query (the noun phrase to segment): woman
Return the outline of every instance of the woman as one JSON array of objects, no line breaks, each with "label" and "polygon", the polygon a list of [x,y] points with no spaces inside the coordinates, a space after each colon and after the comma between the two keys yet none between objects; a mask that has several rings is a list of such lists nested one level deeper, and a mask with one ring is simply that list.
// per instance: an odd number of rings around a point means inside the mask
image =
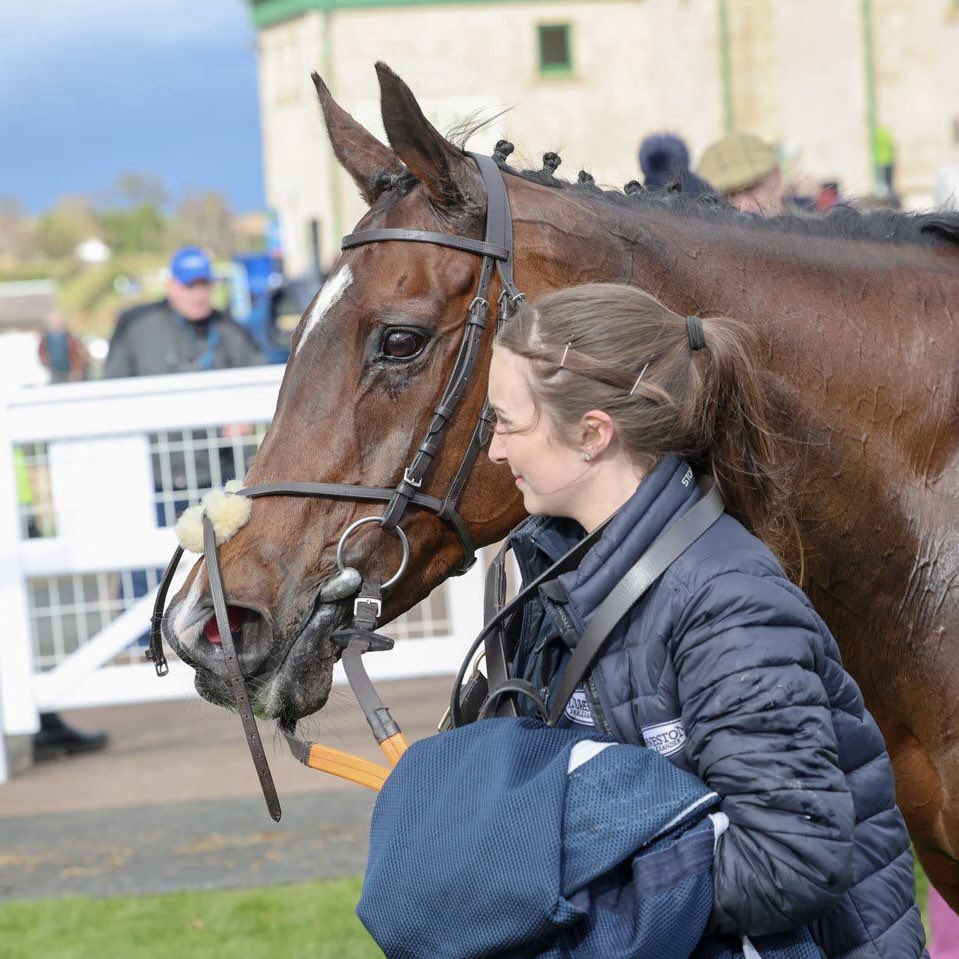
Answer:
[{"label": "woman", "polygon": [[575,641],[599,603],[660,533],[701,498],[699,480],[717,483],[728,512],[676,560],[611,634],[565,711],[566,724],[592,725],[622,741],[648,745],[720,794],[728,826],[715,845],[712,931],[757,936],[808,926],[826,957],[920,957],[924,951],[908,834],[895,800],[892,771],[882,738],[853,679],[843,670],[836,641],[776,557],[789,551],[791,524],[787,508],[784,465],[772,430],[750,330],[728,318],[679,317],[638,288],[592,284],[549,293],[518,313],[497,335],[488,392],[497,423],[488,455],[512,471],[531,516],[510,537],[525,582],[535,578],[587,532],[608,520],[600,538],[574,571],[563,574],[526,606],[512,671],[548,696],[555,692]]}]

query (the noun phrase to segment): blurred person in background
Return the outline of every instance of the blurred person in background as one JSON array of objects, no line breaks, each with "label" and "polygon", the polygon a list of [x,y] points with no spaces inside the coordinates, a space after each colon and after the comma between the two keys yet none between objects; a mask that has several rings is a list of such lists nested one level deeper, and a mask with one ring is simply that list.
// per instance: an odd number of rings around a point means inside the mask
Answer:
[{"label": "blurred person in background", "polygon": [[735,132],[710,145],[704,152],[697,171],[698,175],[707,181],[732,205],[741,211],[768,216],[780,215],[784,209],[782,176],[776,149],[755,135]]},{"label": "blurred person in background", "polygon": [[891,130],[885,126],[879,126],[875,128],[873,141],[874,151],[874,162],[879,183],[880,195],[891,199],[895,198],[898,206],[898,198],[895,188],[895,144]]},{"label": "blurred person in background", "polygon": [[816,197],[815,207],[816,212],[825,214],[831,211],[834,206],[840,202],[839,184],[835,181],[825,181],[820,184]]},{"label": "blurred person in background", "polygon": [[89,732],[80,730],[70,725],[56,712],[44,712],[39,715],[40,729],[34,737],[33,743],[34,759],[39,762],[64,756],[96,751],[104,748],[109,742],[109,736],[103,731]]},{"label": "blurred person in background", "polygon": [[50,382],[54,384],[85,379],[89,355],[83,343],[68,329],[65,316],[59,311],[52,311],[47,318],[45,331],[41,334],[38,348],[39,358],[44,367],[50,371]]},{"label": "blurred person in background", "polygon": [[211,260],[204,250],[196,247],[185,247],[172,256],[165,299],[127,309],[119,316],[111,339],[104,372],[105,377],[142,376],[259,365],[265,362],[262,354],[247,330],[213,305],[212,297],[214,274]]},{"label": "blurred person in background", "polygon": [[678,185],[684,194],[695,197],[713,192],[711,185],[690,170],[690,157],[687,145],[678,135],[668,133],[650,135],[644,138],[640,144],[638,158],[644,178],[644,186],[651,191],[665,191]]}]

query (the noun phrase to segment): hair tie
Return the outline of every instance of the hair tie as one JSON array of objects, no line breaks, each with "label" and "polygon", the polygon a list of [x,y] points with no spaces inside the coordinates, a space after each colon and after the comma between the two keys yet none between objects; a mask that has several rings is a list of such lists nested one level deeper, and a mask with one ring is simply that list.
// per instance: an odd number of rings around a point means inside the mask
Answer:
[{"label": "hair tie", "polygon": [[702,322],[699,316],[693,315],[686,317],[687,330],[689,339],[690,349],[694,351],[704,348],[706,345]]}]

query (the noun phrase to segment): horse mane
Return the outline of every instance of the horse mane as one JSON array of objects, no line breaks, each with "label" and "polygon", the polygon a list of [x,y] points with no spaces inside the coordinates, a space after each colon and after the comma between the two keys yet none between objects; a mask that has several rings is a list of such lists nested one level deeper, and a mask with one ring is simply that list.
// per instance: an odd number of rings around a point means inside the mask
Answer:
[{"label": "horse mane", "polygon": [[555,176],[554,154],[547,154],[551,159],[542,170],[515,169],[504,162],[498,162],[503,172],[537,184],[569,192],[596,204],[631,209],[661,209],[680,215],[745,227],[763,233],[781,233],[872,242],[894,245],[904,244],[934,247],[959,246],[959,214],[939,212],[927,213],[908,213],[892,210],[875,210],[861,211],[848,204],[837,204],[827,215],[787,213],[772,217],[740,212],[716,194],[706,194],[696,197],[683,194],[681,182],[662,191],[647,191],[636,181],[630,181],[623,190],[599,188],[588,173],[581,171],[577,183]]},{"label": "horse mane", "polygon": [[[715,193],[693,196],[683,193],[681,180],[661,191],[648,191],[637,181],[629,181],[622,190],[599,187],[587,171],[580,171],[576,183],[556,176],[555,171],[561,161],[557,153],[545,153],[543,168],[539,170],[519,169],[508,164],[505,159],[513,150],[512,144],[501,139],[492,156],[503,173],[550,188],[569,192],[594,204],[629,209],[652,209],[667,210],[677,215],[745,227],[758,233],[789,234],[871,242],[889,245],[913,245],[935,248],[959,246],[959,212],[908,213],[886,209],[860,210],[847,203],[837,204],[827,215],[787,213],[772,217],[740,212]],[[404,196],[420,182],[413,174],[406,172],[399,175],[381,173],[374,176],[372,185],[376,196],[389,195],[394,201]],[[462,150],[468,138],[498,118],[479,119],[473,114],[446,135]]]}]

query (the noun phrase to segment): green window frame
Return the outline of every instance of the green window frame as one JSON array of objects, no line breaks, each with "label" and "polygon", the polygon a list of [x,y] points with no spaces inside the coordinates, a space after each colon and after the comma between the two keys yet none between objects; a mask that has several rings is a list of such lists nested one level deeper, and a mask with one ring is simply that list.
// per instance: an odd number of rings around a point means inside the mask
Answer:
[{"label": "green window frame", "polygon": [[572,30],[570,24],[542,24],[537,27],[539,61],[539,73],[548,75],[567,74],[573,72],[572,47]]}]

